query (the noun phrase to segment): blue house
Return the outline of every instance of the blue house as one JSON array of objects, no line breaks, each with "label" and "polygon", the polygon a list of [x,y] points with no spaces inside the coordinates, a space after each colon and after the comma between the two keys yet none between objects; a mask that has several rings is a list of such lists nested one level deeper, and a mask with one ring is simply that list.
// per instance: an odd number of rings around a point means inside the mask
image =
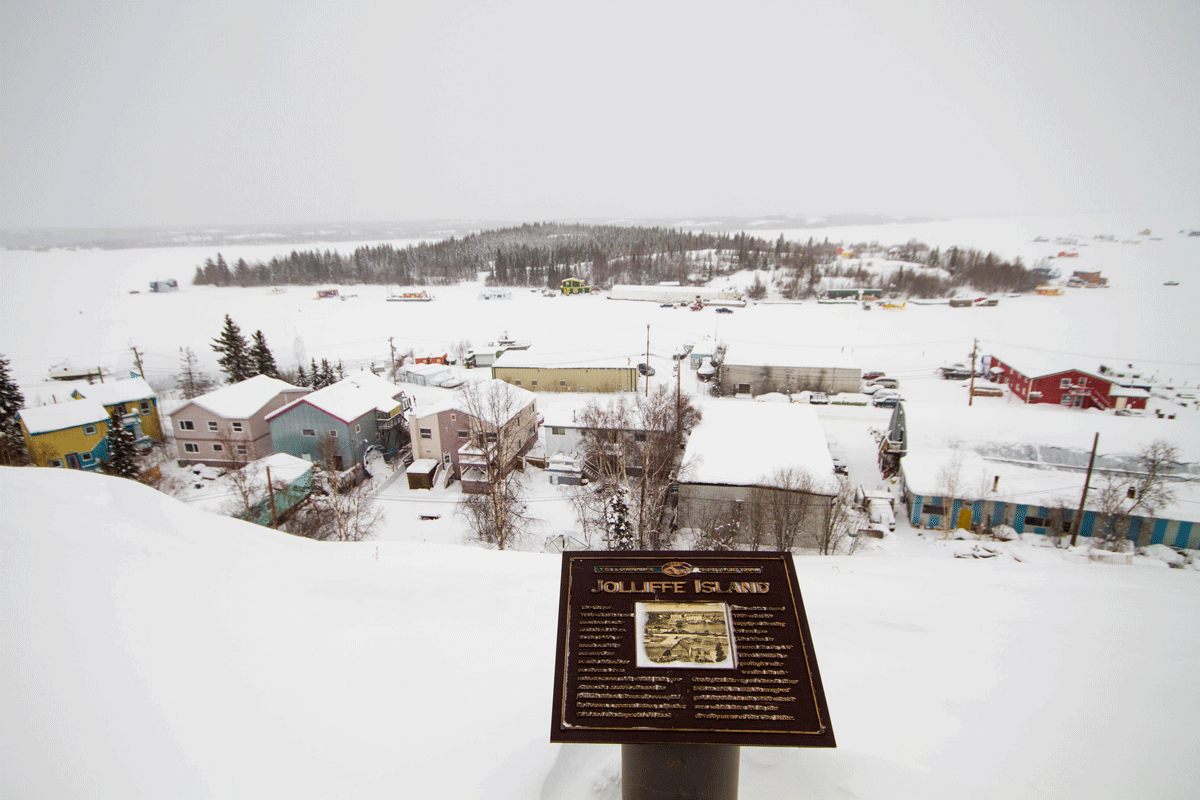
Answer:
[{"label": "blue house", "polygon": [[405,413],[411,406],[411,401],[399,387],[368,371],[362,371],[332,385],[311,393],[267,415],[273,452],[289,454],[337,471],[346,470],[361,462],[367,450],[375,446],[391,456],[397,453],[406,430]]}]

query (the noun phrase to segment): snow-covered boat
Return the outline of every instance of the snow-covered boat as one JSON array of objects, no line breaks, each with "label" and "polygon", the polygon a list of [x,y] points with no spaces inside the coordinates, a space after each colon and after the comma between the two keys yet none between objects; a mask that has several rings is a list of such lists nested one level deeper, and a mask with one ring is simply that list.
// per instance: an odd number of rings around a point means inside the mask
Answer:
[{"label": "snow-covered boat", "polygon": [[507,350],[527,350],[532,346],[530,341],[510,339],[506,330],[502,337],[492,342],[488,342],[485,346],[489,348],[503,348]]},{"label": "snow-covered boat", "polygon": [[389,292],[387,299],[390,302],[427,302],[435,299],[427,291],[423,290],[414,292],[394,293]]}]

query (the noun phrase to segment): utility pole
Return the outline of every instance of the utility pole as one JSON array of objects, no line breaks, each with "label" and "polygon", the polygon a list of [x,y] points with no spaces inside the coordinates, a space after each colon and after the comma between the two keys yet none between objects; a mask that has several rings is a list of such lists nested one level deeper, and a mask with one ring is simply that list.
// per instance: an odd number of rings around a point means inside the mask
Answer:
[{"label": "utility pole", "polygon": [[647,328],[646,361],[645,359],[646,366],[645,383],[645,396],[648,397],[648,394],[650,382],[650,364],[649,360],[650,344],[650,326],[648,323]]},{"label": "utility pole", "polygon": [[396,377],[395,354],[395,350],[393,341],[393,337],[389,337],[390,358],[391,364],[391,371],[390,380],[394,383]]},{"label": "utility pole", "polygon": [[270,504],[272,516],[272,528],[278,528],[278,522],[277,511],[273,491],[273,487],[271,478],[270,467],[266,467],[266,471]]},{"label": "utility pole", "polygon": [[131,345],[131,349],[135,357],[135,362],[137,363],[139,374],[144,381],[145,379],[143,367],[139,353],[135,346]]},{"label": "utility pole", "polygon": [[1071,540],[1070,544],[1073,548],[1076,544],[1078,533],[1080,529],[1095,458],[1097,450],[1099,433],[1096,432],[1084,484],[1078,509],[1071,526]]},{"label": "utility pole", "polygon": [[969,394],[969,406],[973,406],[974,387],[976,358],[978,343],[978,339],[977,338],[973,340],[973,347],[971,357],[971,370]]}]

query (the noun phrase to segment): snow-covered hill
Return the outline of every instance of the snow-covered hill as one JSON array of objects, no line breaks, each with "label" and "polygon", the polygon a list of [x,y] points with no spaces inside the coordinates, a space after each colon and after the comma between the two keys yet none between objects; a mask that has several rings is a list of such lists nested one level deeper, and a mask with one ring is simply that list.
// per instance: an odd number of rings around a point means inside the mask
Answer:
[{"label": "snow-covered hill", "polygon": [[[320,544],[197,511],[144,487],[108,477],[58,470],[0,469],[0,797],[276,797],[619,798],[619,749],[613,746],[561,746],[548,743],[559,560],[553,556],[395,542]],[[1193,623],[1200,585],[1191,571],[1065,564],[1058,558],[951,560],[932,544],[924,557],[803,558],[796,562],[839,745],[837,751],[742,749],[742,797],[821,797],[1046,797],[1189,797],[1200,780],[1192,745],[1200,700],[1192,688],[1200,661]]]}]

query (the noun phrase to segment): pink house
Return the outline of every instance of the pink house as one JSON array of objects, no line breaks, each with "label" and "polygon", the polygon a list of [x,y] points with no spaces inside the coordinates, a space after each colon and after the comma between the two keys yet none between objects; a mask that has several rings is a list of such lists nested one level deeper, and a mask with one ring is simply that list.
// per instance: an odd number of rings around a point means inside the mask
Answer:
[{"label": "pink house", "polygon": [[227,386],[186,402],[170,413],[171,426],[175,435],[180,465],[201,463],[221,467],[240,466],[273,453],[266,415],[311,392],[309,388],[297,387],[281,380],[261,375]]}]

